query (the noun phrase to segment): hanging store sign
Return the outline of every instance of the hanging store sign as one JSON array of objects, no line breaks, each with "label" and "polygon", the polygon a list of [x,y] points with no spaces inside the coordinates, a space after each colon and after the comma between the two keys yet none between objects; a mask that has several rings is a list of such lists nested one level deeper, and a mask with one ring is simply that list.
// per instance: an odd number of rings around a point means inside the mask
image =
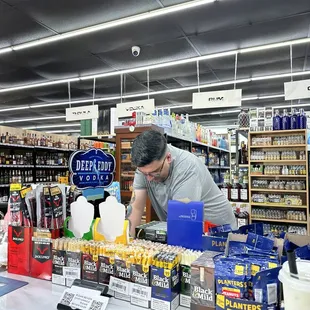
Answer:
[{"label": "hanging store sign", "polygon": [[113,181],[116,164],[114,156],[99,149],[91,149],[87,151],[77,151],[72,154],[69,161],[69,168],[71,175],[71,183],[75,185],[80,189],[92,188],[97,187],[107,187],[111,185]]},{"label": "hanging store sign", "polygon": [[284,83],[285,100],[292,100],[299,99],[310,98],[310,79],[306,80],[302,80],[300,81],[290,82]]},{"label": "hanging store sign", "polygon": [[217,108],[226,107],[241,106],[242,94],[242,89],[236,89],[234,90],[229,90],[217,91],[207,92],[193,93],[192,102],[192,109],[204,109]]},{"label": "hanging store sign", "polygon": [[142,100],[130,102],[122,103],[117,104],[116,110],[116,114],[118,118],[129,117],[131,117],[133,112],[143,112],[147,114],[151,114],[154,112],[155,108],[155,100],[153,99],[149,99],[145,100]]},{"label": "hanging store sign", "polygon": [[100,116],[99,115],[98,105],[91,105],[87,106],[84,106],[71,108],[67,108],[66,111],[66,121],[76,121],[81,120],[96,119]]}]

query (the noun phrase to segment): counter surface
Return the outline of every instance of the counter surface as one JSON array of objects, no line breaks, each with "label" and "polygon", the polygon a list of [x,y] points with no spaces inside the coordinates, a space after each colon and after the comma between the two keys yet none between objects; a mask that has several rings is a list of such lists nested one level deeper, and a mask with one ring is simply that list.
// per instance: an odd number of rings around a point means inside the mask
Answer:
[{"label": "counter surface", "polygon": [[[58,302],[65,288],[61,286],[52,284],[50,281],[46,281],[12,274],[9,274],[5,271],[0,272],[0,276],[6,277],[22,281],[28,282],[29,284],[21,288],[10,293],[0,297],[0,310],[24,310],[28,309],[35,310],[55,310]],[[107,310],[140,310],[144,308],[142,308],[130,305],[129,303],[118,300],[111,298]],[[178,310],[185,310],[187,309],[179,306]]]}]

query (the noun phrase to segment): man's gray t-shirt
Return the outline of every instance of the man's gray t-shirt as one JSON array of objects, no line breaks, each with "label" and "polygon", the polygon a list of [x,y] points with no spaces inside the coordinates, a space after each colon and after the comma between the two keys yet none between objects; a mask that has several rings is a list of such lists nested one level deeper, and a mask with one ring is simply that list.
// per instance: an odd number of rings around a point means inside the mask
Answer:
[{"label": "man's gray t-shirt", "polygon": [[167,208],[168,200],[188,199],[192,201],[204,201],[205,219],[206,220],[219,225],[230,224],[233,229],[237,229],[235,216],[231,205],[214,182],[205,164],[200,159],[190,152],[179,149],[168,144],[168,151],[173,156],[168,178],[162,183],[147,180],[143,174],[137,170],[135,174],[134,182],[133,186],[135,190],[146,189],[154,209],[160,220],[166,221],[167,217]]}]

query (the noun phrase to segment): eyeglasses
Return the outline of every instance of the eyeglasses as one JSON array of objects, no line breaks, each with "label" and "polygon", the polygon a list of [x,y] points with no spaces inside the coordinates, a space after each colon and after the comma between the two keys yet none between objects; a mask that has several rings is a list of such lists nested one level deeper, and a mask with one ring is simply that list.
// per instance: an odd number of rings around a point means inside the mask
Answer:
[{"label": "eyeglasses", "polygon": [[155,177],[160,177],[161,173],[163,169],[164,165],[165,162],[167,157],[164,158],[166,159],[164,159],[162,164],[159,170],[160,171],[157,171],[149,173],[145,173],[138,169],[143,175],[152,177],[157,178]]}]

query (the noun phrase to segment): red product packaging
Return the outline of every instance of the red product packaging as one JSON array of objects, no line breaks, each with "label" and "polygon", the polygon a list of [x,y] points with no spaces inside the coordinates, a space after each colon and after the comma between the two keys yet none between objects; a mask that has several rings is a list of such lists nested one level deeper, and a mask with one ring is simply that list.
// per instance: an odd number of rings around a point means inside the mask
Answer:
[{"label": "red product packaging", "polygon": [[53,212],[50,193],[50,188],[48,187],[44,187],[43,190],[44,197],[43,212],[44,216],[43,225],[44,228],[52,228],[52,218]]},{"label": "red product packaging", "polygon": [[22,212],[21,207],[22,199],[21,201],[20,191],[22,187],[21,184],[11,184],[10,187],[10,196],[9,200],[10,208],[10,213],[11,217],[10,222],[15,226],[22,226],[23,215]]},{"label": "red product packaging", "polygon": [[30,213],[26,204],[25,198],[26,198],[27,193],[31,192],[32,188],[30,187],[26,188],[24,188],[20,190],[20,194],[21,200],[20,208],[22,212],[22,216],[23,222],[22,220],[23,226],[28,226],[26,227],[32,226],[32,222],[31,220]]},{"label": "red product packaging", "polygon": [[34,228],[33,232],[32,241],[32,253],[30,261],[30,270],[31,270],[30,274],[32,277],[47,280],[51,280],[52,276],[52,244],[51,242],[52,234],[49,229],[44,229]]},{"label": "red product packaging", "polygon": [[30,262],[31,250],[32,242],[31,244],[32,231],[32,227],[12,226],[10,225],[8,228],[8,272],[11,273],[28,276],[30,275]]},{"label": "red product packaging", "polygon": [[52,208],[53,216],[53,228],[58,229],[62,227],[63,227],[63,200],[62,193],[61,189],[57,186],[50,188],[50,195],[51,195],[50,199]]}]

